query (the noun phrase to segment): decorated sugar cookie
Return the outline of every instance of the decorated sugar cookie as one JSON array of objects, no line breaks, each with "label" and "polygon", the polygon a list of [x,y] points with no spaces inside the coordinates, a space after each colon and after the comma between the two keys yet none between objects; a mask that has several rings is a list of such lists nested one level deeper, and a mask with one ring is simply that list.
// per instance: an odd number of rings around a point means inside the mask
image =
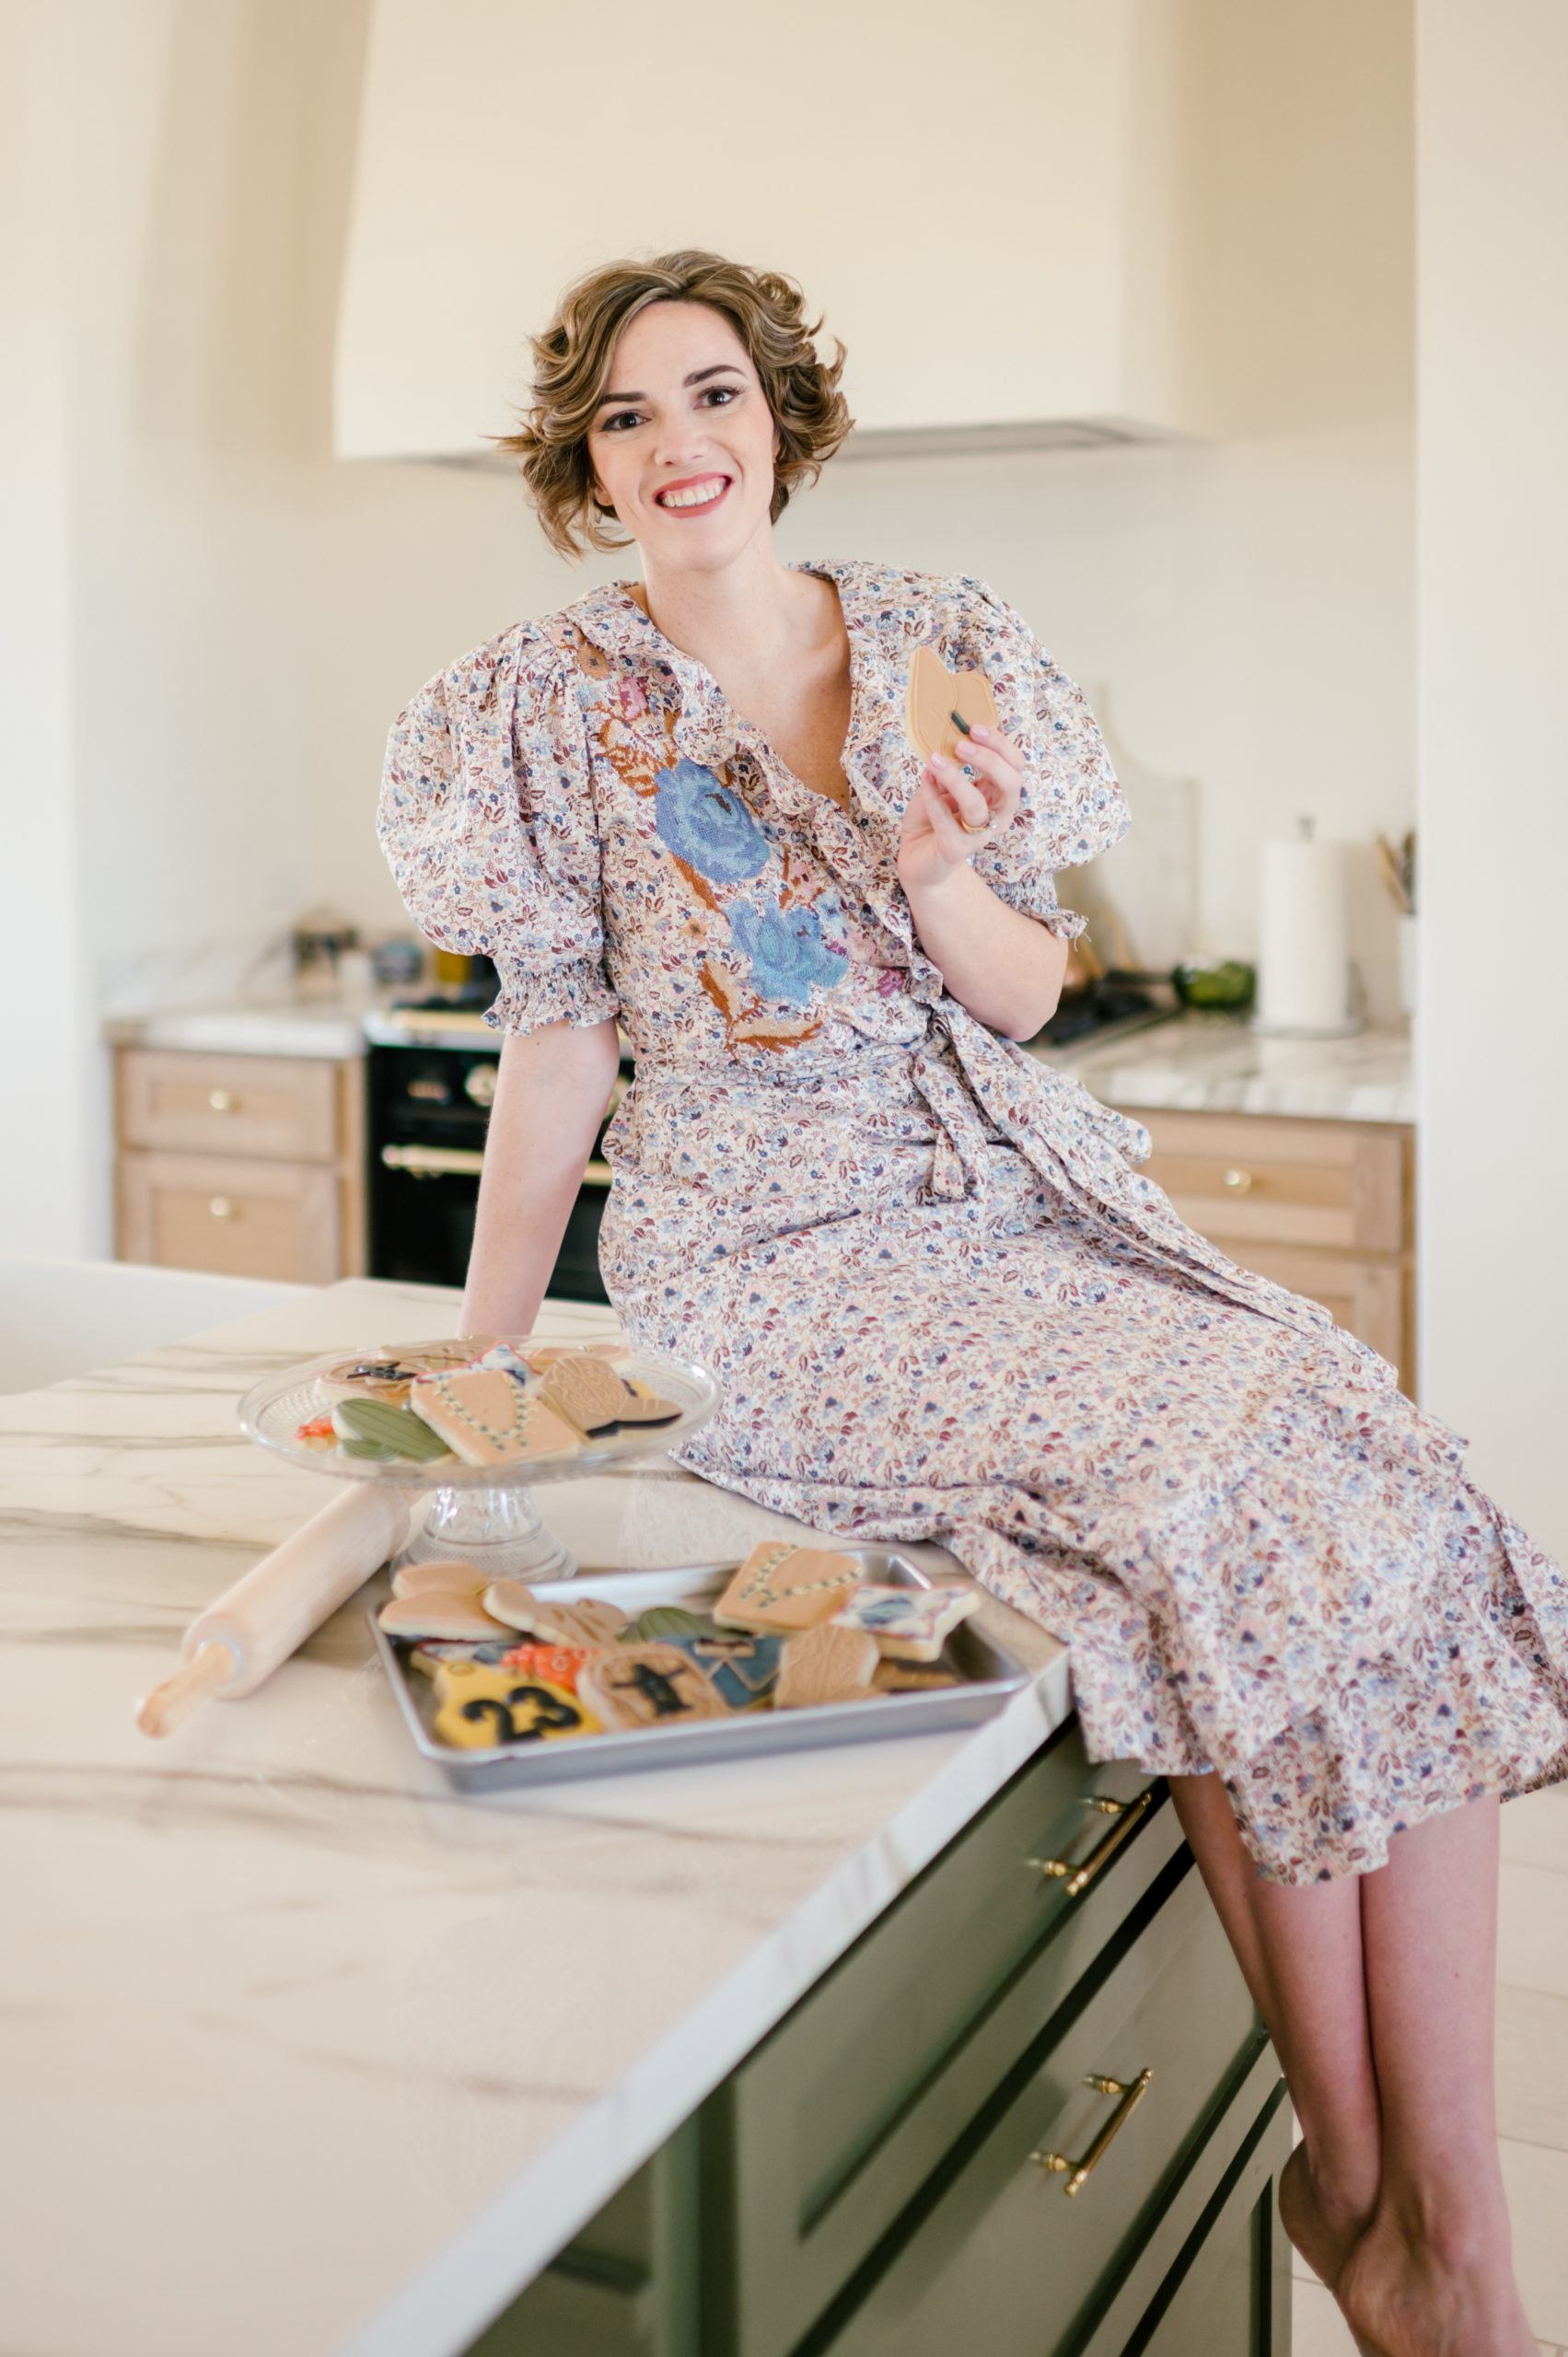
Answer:
[{"label": "decorated sugar cookie", "polygon": [[875,1639],[858,1631],[832,1621],[785,1640],[772,1701],[776,1710],[808,1708],[864,1699],[869,1689],[880,1657]]},{"label": "decorated sugar cookie", "polygon": [[708,1678],[684,1651],[673,1645],[657,1643],[619,1648],[583,1666],[578,1678],[578,1692],[583,1701],[606,1726],[622,1729],[645,1728],[698,1719],[720,1718],[727,1714],[726,1705]]},{"label": "decorated sugar cookie", "polygon": [[408,1596],[436,1588],[479,1596],[489,1583],[488,1575],[465,1561],[454,1558],[403,1564],[392,1573],[391,1585],[394,1596]]},{"label": "decorated sugar cookie", "polygon": [[447,1587],[432,1587],[390,1598],[377,1612],[377,1624],[387,1634],[409,1640],[478,1641],[506,1638],[510,1631],[483,1608],[477,1593]]},{"label": "decorated sugar cookie", "polygon": [[407,1405],[412,1383],[422,1375],[446,1373],[468,1365],[486,1348],[489,1337],[474,1337],[409,1347],[377,1347],[338,1363],[317,1379],[319,1390],[328,1400],[354,1398],[376,1399],[394,1406]]},{"label": "decorated sugar cookie", "polygon": [[[774,1636],[714,1630],[704,1634],[672,1636],[668,1638],[696,1663],[729,1710],[742,1711],[759,1708],[771,1695],[776,1679],[784,1641]],[[640,1632],[649,1616],[645,1614],[638,1624]]]},{"label": "decorated sugar cookie", "polygon": [[970,728],[978,724],[992,728],[998,727],[998,715],[988,679],[982,670],[948,671],[934,645],[923,645],[915,650],[911,662],[906,701],[906,733],[912,747],[923,761],[935,752],[962,761],[965,757],[960,749],[965,733],[954,716],[956,713]]},{"label": "decorated sugar cookie", "polygon": [[680,1412],[678,1405],[632,1387],[606,1362],[582,1353],[558,1358],[543,1376],[540,1397],[586,1437],[623,1425],[655,1425],[674,1421]]},{"label": "decorated sugar cookie", "polygon": [[580,1672],[585,1665],[601,1657],[598,1648],[528,1643],[508,1647],[501,1656],[501,1665],[523,1677],[575,1694]]},{"label": "decorated sugar cookie", "polygon": [[552,1644],[602,1646],[615,1643],[628,1624],[622,1608],[591,1597],[566,1602],[540,1598],[522,1580],[508,1580],[494,1583],[484,1591],[485,1608],[495,1618],[536,1641]]},{"label": "decorated sugar cookie", "polygon": [[978,1590],[953,1585],[923,1589],[868,1584],[837,1615],[836,1625],[865,1631],[874,1637],[882,1654],[891,1659],[920,1663],[935,1663],[951,1631],[979,1609],[981,1599]]},{"label": "decorated sugar cookie", "polygon": [[456,1747],[477,1749],[512,1743],[555,1740],[599,1731],[597,1721],[576,1695],[543,1680],[533,1679],[503,1664],[491,1666],[456,1659],[436,1664],[435,1676],[436,1708],[433,1724],[437,1739]]},{"label": "decorated sugar cookie", "polygon": [[803,1548],[791,1541],[763,1543],[751,1552],[714,1608],[714,1617],[720,1626],[768,1631],[792,1631],[812,1627],[832,1617],[862,1584],[861,1566],[853,1559],[832,1551]]},{"label": "decorated sugar cookie", "polygon": [[463,1461],[471,1465],[493,1465],[574,1452],[581,1446],[579,1434],[537,1396],[529,1397],[513,1376],[498,1366],[417,1379],[411,1391],[412,1411]]},{"label": "decorated sugar cookie", "polygon": [[336,1401],[331,1418],[344,1455],[377,1461],[438,1462],[452,1454],[443,1440],[409,1410],[378,1399],[344,1397]]},{"label": "decorated sugar cookie", "polygon": [[891,1694],[936,1690],[955,1687],[962,1681],[954,1674],[937,1667],[884,1658],[879,1663],[872,1680],[872,1691]]}]

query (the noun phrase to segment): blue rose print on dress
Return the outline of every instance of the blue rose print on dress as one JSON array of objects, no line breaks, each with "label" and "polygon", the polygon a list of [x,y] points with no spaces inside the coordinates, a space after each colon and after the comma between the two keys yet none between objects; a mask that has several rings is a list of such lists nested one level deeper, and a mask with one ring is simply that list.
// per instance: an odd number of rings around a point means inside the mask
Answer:
[{"label": "blue rose print on dress", "polygon": [[708,769],[684,758],[656,773],[656,828],[662,841],[672,853],[710,881],[729,884],[760,875],[771,856],[768,842],[739,795]]},{"label": "blue rose print on dress", "polygon": [[727,911],[732,937],[749,962],[751,982],[763,997],[802,1005],[807,1004],[815,988],[833,988],[847,971],[846,952],[828,946],[817,909],[802,905],[785,910],[775,903],[760,911],[747,904]]}]

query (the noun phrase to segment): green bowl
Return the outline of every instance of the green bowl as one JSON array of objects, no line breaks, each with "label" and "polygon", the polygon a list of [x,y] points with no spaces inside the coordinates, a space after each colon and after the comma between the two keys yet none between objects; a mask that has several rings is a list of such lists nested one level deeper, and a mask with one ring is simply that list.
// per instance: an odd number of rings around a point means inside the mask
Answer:
[{"label": "green bowl", "polygon": [[1240,1013],[1252,1005],[1256,992],[1256,970],[1252,964],[1235,959],[1210,963],[1186,963],[1176,967],[1171,977],[1173,986],[1183,1005],[1201,1011]]}]

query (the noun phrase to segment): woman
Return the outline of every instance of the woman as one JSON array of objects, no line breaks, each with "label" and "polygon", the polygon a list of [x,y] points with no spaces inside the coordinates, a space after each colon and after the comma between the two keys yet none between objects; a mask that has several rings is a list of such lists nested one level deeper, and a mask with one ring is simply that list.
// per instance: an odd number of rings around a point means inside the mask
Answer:
[{"label": "woman", "polygon": [[[1286,2225],[1369,2350],[1534,2357],[1512,2275],[1489,2076],[1498,1799],[1568,1770],[1568,1593],[1557,1571],[1463,1478],[1458,1444],[1398,1394],[1390,1370],[1310,1305],[1233,1267],[1134,1172],[1145,1135],[1018,1050],[1054,1007],[1077,919],[1057,909],[1051,875],[1111,844],[1127,816],[1084,699],[982,586],[862,564],[780,565],[770,525],[848,430],[843,401],[790,282],[691,252],[602,270],[574,288],[539,343],[534,409],[512,444],[555,545],[637,543],[644,577],[509,631],[433,681],[393,727],[380,823],[394,875],[425,933],[498,965],[503,1049],[464,1316],[467,1331],[529,1329],[617,1068],[616,1016],[632,1035],[638,1075],[606,1146],[616,1171],[600,1248],[609,1292],[640,1343],[710,1362],[726,1384],[725,1410],[684,1454],[695,1469],[826,1531],[946,1540],[991,1588],[1067,1639],[1087,1747],[1162,1772],[1284,2066],[1304,2134],[1281,2195]],[[922,766],[904,740],[907,668],[921,644],[988,677],[1001,724]]]}]

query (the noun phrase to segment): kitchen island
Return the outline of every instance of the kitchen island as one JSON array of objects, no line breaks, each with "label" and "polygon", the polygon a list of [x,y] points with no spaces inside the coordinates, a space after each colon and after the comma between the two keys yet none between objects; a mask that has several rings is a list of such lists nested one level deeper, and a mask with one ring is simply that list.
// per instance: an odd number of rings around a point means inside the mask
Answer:
[{"label": "kitchen island", "polygon": [[[5,2300],[0,2348],[12,2357],[451,2357],[467,2349],[780,2349],[780,2300],[854,2301],[843,2349],[881,2347],[874,2281],[905,2298],[877,2205],[930,2209],[918,2253],[959,2247],[941,2169],[1055,2007],[1090,2055],[1157,1985],[1213,2024],[1156,2101],[1120,2147],[1146,2176],[1132,2325],[1225,2193],[1280,2334],[1283,2280],[1265,2219],[1283,2128],[1276,2071],[1237,1992],[1160,1792],[1128,1769],[1088,1770],[1076,1749],[1063,1649],[993,1602],[986,1624],[1036,1675],[981,1729],[485,1797],[460,1797],[410,1747],[355,1600],[250,1701],[214,1705],[162,1746],[134,1731],[133,1701],[168,1670],[184,1621],[326,1496],[325,1480],[269,1458],[239,1438],[234,1402],[261,1373],[324,1350],[450,1330],[454,1295],[350,1282],[104,1373],[0,1402],[6,1815]],[[964,2017],[890,2129],[840,2122],[856,2146],[814,2242],[806,2203],[772,2235],[737,2154],[761,2136],[775,2210],[790,2206],[782,2125],[796,2084],[883,2089],[892,2068],[845,1999],[865,1957],[884,1988],[912,1976]],[[540,1492],[540,1504],[586,1568],[732,1560],[787,1524],[652,1457],[633,1469]],[[646,2161],[679,2276],[673,2185],[709,2239],[684,2291],[595,2243],[590,2221]],[[985,1988],[942,1995],[965,1956],[958,1886],[996,1845],[1015,1927]],[[554,2340],[527,2319],[485,2328],[587,2227],[555,2287],[601,2319]],[[603,1331],[604,1313],[561,1304],[540,1325],[553,1339]],[[891,2052],[917,2056],[929,2029],[916,2003]],[[1024,1853],[1044,1833],[1083,1887]],[[718,2107],[731,2153],[687,2126]],[[1054,2180],[1033,2170],[1029,2195],[1061,2204]],[[1121,2345],[1109,2309],[1092,2346]]]}]

